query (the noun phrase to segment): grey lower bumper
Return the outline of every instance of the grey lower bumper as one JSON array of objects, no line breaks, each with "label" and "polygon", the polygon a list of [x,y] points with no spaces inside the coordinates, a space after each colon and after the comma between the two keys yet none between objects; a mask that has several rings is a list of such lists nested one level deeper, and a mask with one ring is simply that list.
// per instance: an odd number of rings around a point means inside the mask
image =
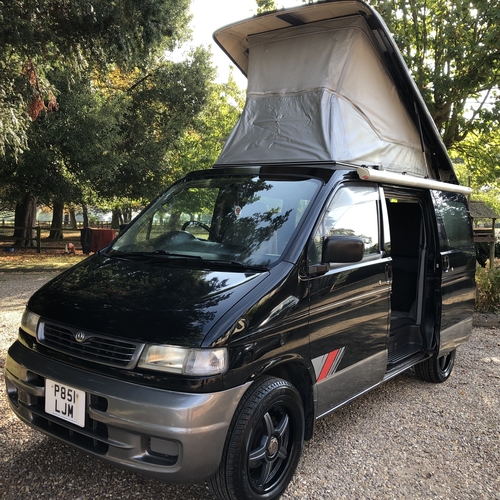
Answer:
[{"label": "grey lower bumper", "polygon": [[[71,367],[37,354],[17,342],[10,349],[5,368],[5,376],[10,405],[14,412],[29,425],[81,450],[128,469],[169,481],[183,482],[200,481],[210,476],[217,470],[229,426],[237,405],[249,384],[225,391],[207,394],[182,393],[152,388],[126,382]],[[87,392],[87,414],[85,428],[81,428],[44,412],[45,391],[44,385],[45,377]]]}]

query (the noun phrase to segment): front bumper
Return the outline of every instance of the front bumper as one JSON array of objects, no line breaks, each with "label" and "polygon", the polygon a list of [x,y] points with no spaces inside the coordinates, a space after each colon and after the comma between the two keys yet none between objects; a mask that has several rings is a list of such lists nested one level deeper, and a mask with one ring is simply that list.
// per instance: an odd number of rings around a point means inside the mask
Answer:
[{"label": "front bumper", "polygon": [[[16,341],[9,350],[5,370],[6,387],[10,406],[19,418],[32,427],[76,448],[127,469],[155,477],[162,480],[180,482],[196,482],[208,478],[217,470],[230,423],[237,405],[249,384],[216,393],[200,394],[173,392],[122,381],[69,366],[50,359],[35,352]],[[86,418],[84,429],[45,413],[45,378],[55,380],[86,392]]]}]

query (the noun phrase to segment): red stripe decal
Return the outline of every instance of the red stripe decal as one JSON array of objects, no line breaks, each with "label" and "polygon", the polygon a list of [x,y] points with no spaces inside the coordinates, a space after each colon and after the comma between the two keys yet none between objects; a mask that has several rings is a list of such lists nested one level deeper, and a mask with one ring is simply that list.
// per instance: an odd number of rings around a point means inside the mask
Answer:
[{"label": "red stripe decal", "polygon": [[321,370],[320,374],[318,378],[318,382],[324,379],[328,375],[329,371],[335,360],[339,352],[339,349],[336,350],[329,353],[325,362]]}]

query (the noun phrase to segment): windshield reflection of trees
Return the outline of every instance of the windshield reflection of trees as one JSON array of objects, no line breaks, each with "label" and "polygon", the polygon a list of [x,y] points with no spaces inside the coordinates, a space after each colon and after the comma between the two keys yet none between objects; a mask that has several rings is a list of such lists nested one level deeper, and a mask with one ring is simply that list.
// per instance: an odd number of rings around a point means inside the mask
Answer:
[{"label": "windshield reflection of trees", "polygon": [[222,239],[222,243],[238,246],[235,257],[244,261],[250,258],[255,253],[260,251],[264,253],[274,254],[278,254],[278,249],[277,232],[288,220],[292,211],[291,209],[281,215],[277,215],[271,211],[261,212],[257,212],[248,216],[243,216],[233,222],[232,225],[228,226]]},{"label": "windshield reflection of trees", "polygon": [[[292,209],[278,216],[281,207],[269,207],[262,200],[262,193],[266,193],[272,199],[273,184],[263,178],[246,180],[238,184],[234,183],[221,190],[217,205],[221,216],[217,229],[220,235],[220,241],[226,244],[231,244],[239,247],[234,257],[246,261],[252,254],[259,250],[266,253],[278,254],[277,232],[289,219]],[[271,244],[264,246],[265,241],[271,243],[271,239],[276,240]]]},{"label": "windshield reflection of trees", "polygon": [[[273,182],[260,178],[252,178],[233,181],[223,186],[215,186],[208,188],[188,188],[187,193],[177,194],[177,201],[184,200],[181,204],[177,204],[172,210],[168,230],[175,231],[183,213],[210,213],[208,241],[220,243],[227,247],[231,248],[232,258],[244,262],[254,262],[252,255],[257,252],[261,254],[257,261],[261,264],[268,263],[272,258],[263,258],[262,254],[278,255],[277,231],[289,221],[292,209],[280,214],[281,206],[268,206],[262,201],[265,195],[272,199]],[[213,248],[207,248],[207,252],[213,252]],[[217,193],[216,197],[210,194]],[[223,251],[221,255],[226,255]]]}]

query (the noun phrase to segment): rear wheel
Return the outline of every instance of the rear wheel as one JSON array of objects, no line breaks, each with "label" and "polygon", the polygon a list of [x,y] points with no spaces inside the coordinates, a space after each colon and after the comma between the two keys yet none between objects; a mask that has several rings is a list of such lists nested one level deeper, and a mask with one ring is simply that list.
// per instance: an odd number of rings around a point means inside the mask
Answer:
[{"label": "rear wheel", "polygon": [[291,479],[298,464],[303,443],[304,429],[304,414],[301,398],[295,387],[285,380],[272,377],[265,377],[252,385],[239,404],[228,433],[219,470],[209,481],[210,486],[215,495],[222,500],[269,500],[277,498],[283,493]]},{"label": "rear wheel", "polygon": [[415,366],[416,375],[421,379],[428,382],[437,383],[442,383],[448,379],[453,369],[456,355],[456,350],[454,350],[440,357],[435,355],[423,362]]}]

